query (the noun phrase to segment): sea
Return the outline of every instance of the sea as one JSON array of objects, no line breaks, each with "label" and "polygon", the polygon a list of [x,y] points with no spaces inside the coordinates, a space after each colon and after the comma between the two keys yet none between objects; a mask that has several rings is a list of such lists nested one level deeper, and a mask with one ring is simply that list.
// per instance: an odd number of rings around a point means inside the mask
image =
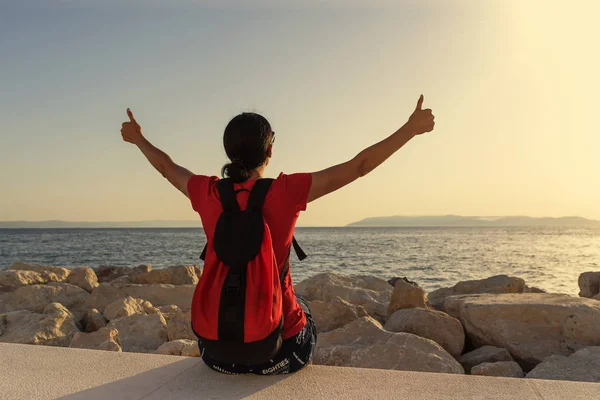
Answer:
[{"label": "sea", "polygon": [[[550,292],[576,295],[578,291],[578,277],[583,271],[600,271],[600,229],[596,228],[393,228],[296,228],[296,237],[309,257],[301,262],[292,257],[292,274],[294,283],[324,271],[342,274],[365,274],[383,278],[406,277],[416,282],[428,291],[451,286],[460,281],[476,279],[502,274],[523,278],[527,284]],[[102,265],[124,266],[151,265],[154,269],[177,265],[203,265],[199,257],[205,242],[203,229],[192,228],[148,228],[130,229],[109,228],[105,229],[0,229],[0,271],[19,261],[32,264],[72,267],[81,266],[96,267]]]}]

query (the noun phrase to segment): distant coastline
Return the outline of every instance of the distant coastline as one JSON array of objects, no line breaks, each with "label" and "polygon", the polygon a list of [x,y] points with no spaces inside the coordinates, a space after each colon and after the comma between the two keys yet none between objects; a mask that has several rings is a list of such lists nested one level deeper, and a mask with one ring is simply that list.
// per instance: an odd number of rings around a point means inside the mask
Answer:
[{"label": "distant coastline", "polygon": [[600,227],[600,221],[592,220],[580,217],[564,217],[554,218],[546,217],[540,218],[521,216],[488,217],[474,216],[467,216],[448,215],[444,216],[398,216],[376,217],[368,218],[346,225],[349,227]]},{"label": "distant coastline", "polygon": [[[490,217],[446,215],[444,216],[388,216],[367,218],[347,225],[344,227],[404,227],[408,228],[415,227],[522,227],[600,227],[600,221],[578,217],[540,218],[521,216]],[[67,229],[136,228],[202,228],[201,221],[174,220],[122,221],[103,221],[95,222],[83,221],[79,222],[73,221],[51,220],[47,221],[0,221],[0,229],[58,229],[63,228]],[[316,228],[321,227],[336,228],[327,226],[298,225],[298,228]]]}]

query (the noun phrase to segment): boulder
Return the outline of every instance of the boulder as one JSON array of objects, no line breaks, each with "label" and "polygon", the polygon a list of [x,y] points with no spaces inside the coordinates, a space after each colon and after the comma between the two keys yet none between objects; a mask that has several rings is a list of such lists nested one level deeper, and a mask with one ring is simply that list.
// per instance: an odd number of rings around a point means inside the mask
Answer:
[{"label": "boulder", "polygon": [[396,311],[402,309],[418,308],[429,309],[434,309],[429,301],[426,293],[423,289],[416,285],[408,282],[402,279],[396,281],[389,305],[388,310],[388,316],[390,316]]},{"label": "boulder", "polygon": [[181,312],[181,310],[178,306],[174,305],[164,305],[166,306],[161,306],[157,307],[157,309],[163,316],[167,322],[168,323],[171,318]]},{"label": "boulder", "polygon": [[580,290],[579,295],[581,297],[592,298],[600,293],[600,272],[583,272],[579,277],[578,282]]},{"label": "boulder", "polygon": [[170,355],[182,356],[195,357],[200,357],[200,353],[197,341],[184,339],[181,339],[167,342],[160,346],[156,351],[157,354]]},{"label": "boulder", "polygon": [[435,342],[407,333],[396,333],[385,331],[379,322],[370,317],[363,317],[336,330],[324,333],[319,336],[315,364],[364,368],[390,369],[410,371],[456,373],[460,374],[464,373],[462,366],[449,354]]},{"label": "boulder", "polygon": [[39,273],[40,272],[21,270],[7,270],[5,271],[0,271],[0,286],[2,292],[11,291],[23,286],[48,283],[48,278]]},{"label": "boulder", "polygon": [[523,279],[502,275],[498,275],[484,279],[459,282],[454,286],[450,288],[442,288],[429,293],[428,298],[432,305],[437,309],[443,311],[444,301],[447,297],[464,294],[497,293],[523,293],[525,287],[525,283]]},{"label": "boulder", "polygon": [[465,335],[463,327],[459,320],[439,311],[431,310],[420,308],[412,308],[410,309],[402,309],[393,313],[386,323],[384,329],[391,332],[402,332],[415,334],[415,335],[432,340],[438,344],[454,357],[458,359],[462,353],[465,342]]},{"label": "boulder", "polygon": [[392,289],[386,281],[375,277],[358,275],[350,276],[345,276],[329,273],[323,273],[301,281],[295,288],[296,292],[310,301],[318,300],[328,302],[333,300],[338,297],[349,303],[359,306],[363,306],[369,315],[384,322],[387,317],[387,309],[391,297]]},{"label": "boulder", "polygon": [[473,375],[503,377],[522,378],[524,377],[524,373],[521,367],[516,362],[512,361],[500,361],[502,362],[487,363],[483,363],[473,367],[471,371],[472,376]]},{"label": "boulder", "polygon": [[72,338],[79,330],[74,315],[59,303],[51,303],[46,306],[41,313],[36,313],[26,310],[15,311],[0,315],[0,342],[56,346],[68,346]]},{"label": "boulder", "polygon": [[318,332],[327,332],[341,327],[357,319],[368,315],[364,307],[351,304],[344,300],[338,297],[328,302],[316,300],[311,302],[309,306],[311,314],[317,328]]},{"label": "boulder", "polygon": [[13,292],[5,294],[0,305],[0,313],[21,310],[27,310],[36,313],[42,313],[46,305],[55,302],[60,303],[75,314],[78,321],[88,312],[84,305],[89,294],[84,290],[77,286],[65,283],[50,283],[46,285],[31,285],[21,287]]},{"label": "boulder", "polygon": [[[110,282],[116,279],[124,276],[147,273],[152,270],[152,267],[148,265],[141,265],[136,267],[129,267],[107,266],[101,266],[94,269],[99,283]],[[128,281],[126,279],[126,284]]]},{"label": "boulder", "polygon": [[180,339],[197,340],[198,338],[194,333],[191,326],[191,316],[189,311],[185,313],[181,312],[172,315],[168,322],[167,326],[168,334],[168,340],[172,341]]},{"label": "boulder", "polygon": [[116,329],[104,327],[92,333],[77,332],[74,336],[69,347],[74,348],[101,350],[121,352],[122,350],[119,341],[118,331]]},{"label": "boulder", "polygon": [[141,299],[137,299],[129,296],[128,297],[116,300],[107,306],[104,311],[104,318],[109,321],[137,314],[153,314],[157,311],[150,302]]},{"label": "boulder", "polygon": [[192,297],[195,289],[195,285],[169,285],[163,284],[143,285],[116,283],[101,283],[98,287],[94,288],[86,303],[88,308],[95,308],[104,313],[106,306],[116,300],[130,296],[136,298],[148,301],[155,307],[166,305],[176,305],[181,309],[186,311],[191,309]]},{"label": "boulder", "polygon": [[88,311],[85,318],[85,332],[89,333],[97,331],[107,325],[107,321],[99,311],[94,309]]},{"label": "boulder", "polygon": [[198,267],[194,266],[176,266],[162,269],[154,269],[146,273],[140,273],[127,276],[130,282],[130,283],[139,284],[168,284],[177,285],[198,284],[198,276],[197,271],[199,271]]},{"label": "boulder", "polygon": [[79,287],[89,292],[94,288],[98,286],[98,280],[95,273],[91,268],[87,267],[80,267],[72,270],[67,280],[68,283]]},{"label": "boulder", "polygon": [[17,262],[10,267],[9,270],[13,270],[32,271],[40,273],[43,276],[47,278],[47,282],[56,282],[58,283],[65,282],[71,272],[71,270],[67,268],[52,266],[44,266],[32,265],[20,262]]},{"label": "boulder", "polygon": [[160,313],[153,314],[143,315],[138,314],[117,319],[110,322],[107,327],[117,329],[120,341],[123,351],[129,352],[152,353],[168,340],[166,321]]},{"label": "boulder", "polygon": [[590,347],[579,350],[568,357],[558,355],[550,356],[528,373],[526,377],[535,379],[562,380],[590,382],[600,382],[600,347]]},{"label": "boulder", "polygon": [[519,361],[523,361],[526,367],[536,365],[549,355],[569,355],[576,351],[585,347],[600,345],[600,303],[594,300],[555,294],[483,294],[451,297],[445,300],[446,311],[461,321],[467,334],[475,346],[489,345],[506,348]]},{"label": "boulder", "polygon": [[505,361],[514,361],[508,350],[492,346],[484,346],[467,353],[466,353],[461,356],[459,361],[467,373],[471,373],[472,367],[485,363],[493,363]]}]

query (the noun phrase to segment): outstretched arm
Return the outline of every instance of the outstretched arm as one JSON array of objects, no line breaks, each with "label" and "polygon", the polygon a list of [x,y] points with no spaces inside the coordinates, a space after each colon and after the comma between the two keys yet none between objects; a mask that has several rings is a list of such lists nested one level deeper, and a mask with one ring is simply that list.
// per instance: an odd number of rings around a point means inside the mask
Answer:
[{"label": "outstretched arm", "polygon": [[346,162],[312,174],[312,183],[307,202],[310,202],[337,190],[347,185],[360,177],[364,176],[380,165],[415,136],[423,133],[432,131],[435,124],[432,110],[428,109],[422,110],[423,98],[422,94],[417,103],[417,107],[410,117],[408,122],[389,137],[364,150],[351,160]]},{"label": "outstretched arm", "polygon": [[185,168],[178,165],[165,153],[151,144],[143,135],[141,127],[136,121],[131,111],[127,108],[127,114],[130,120],[122,124],[121,132],[124,141],[137,145],[138,147],[157,171],[171,183],[175,187],[185,195],[189,197],[187,190],[187,181],[194,174]]}]

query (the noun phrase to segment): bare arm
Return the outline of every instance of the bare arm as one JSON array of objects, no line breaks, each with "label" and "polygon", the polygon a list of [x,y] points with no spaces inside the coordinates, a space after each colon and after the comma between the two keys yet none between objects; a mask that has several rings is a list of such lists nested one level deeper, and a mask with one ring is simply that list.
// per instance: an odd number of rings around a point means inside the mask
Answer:
[{"label": "bare arm", "polygon": [[130,121],[124,123],[121,130],[122,136],[124,141],[135,144],[142,152],[155,169],[164,177],[176,188],[180,191],[187,197],[189,197],[187,190],[187,182],[193,173],[183,167],[178,165],[172,160],[170,156],[154,146],[143,136],[141,126],[137,123],[129,109],[127,111]]},{"label": "bare arm", "polygon": [[416,108],[406,124],[389,137],[365,149],[349,161],[312,174],[312,183],[307,202],[313,201],[345,186],[359,178],[366,175],[380,165],[415,136],[433,130],[434,124],[434,117],[430,109],[422,110],[423,96],[421,95]]}]

